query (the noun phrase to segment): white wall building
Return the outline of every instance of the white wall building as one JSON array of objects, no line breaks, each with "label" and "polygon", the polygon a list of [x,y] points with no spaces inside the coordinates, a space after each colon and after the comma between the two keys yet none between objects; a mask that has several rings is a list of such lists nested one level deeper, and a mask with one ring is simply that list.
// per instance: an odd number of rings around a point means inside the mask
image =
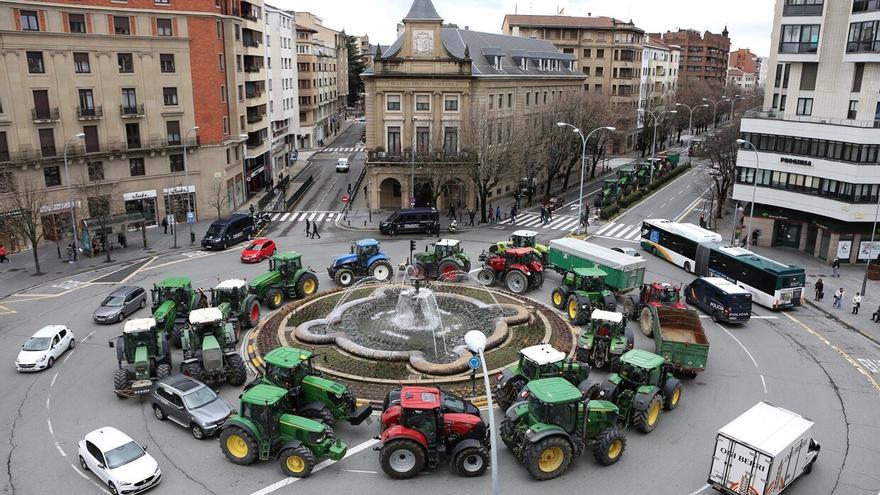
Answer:
[{"label": "white wall building", "polygon": [[835,2],[795,4],[777,0],[775,10],[763,111],[747,114],[742,121],[741,134],[757,148],[757,154],[748,144],[740,148],[733,199],[747,203],[756,194],[753,229],[761,229],[758,245],[791,246],[830,262],[837,255],[850,263],[876,256],[869,248],[872,223],[876,217],[880,179],[880,43],[874,41],[880,22],[880,6],[875,2]]},{"label": "white wall building", "polygon": [[299,115],[295,17],[293,12],[282,10],[267,4],[264,6],[266,17],[266,71],[267,79],[265,87],[268,94],[268,113],[270,124],[268,139],[272,150],[271,156],[272,176],[276,182],[283,175],[287,175],[287,167],[293,163],[291,153],[295,148],[296,135],[299,131]]},{"label": "white wall building", "polygon": [[649,37],[643,47],[642,65],[641,70],[639,108],[653,110],[662,108],[666,105],[674,105],[674,96],[677,89],[677,84],[681,54],[681,48],[675,45],[669,45],[658,39]]},{"label": "white wall building", "polygon": [[729,67],[727,71],[727,84],[730,85],[737,86],[742,91],[751,91],[756,89],[757,85],[757,74],[751,73],[747,73],[736,67]]}]

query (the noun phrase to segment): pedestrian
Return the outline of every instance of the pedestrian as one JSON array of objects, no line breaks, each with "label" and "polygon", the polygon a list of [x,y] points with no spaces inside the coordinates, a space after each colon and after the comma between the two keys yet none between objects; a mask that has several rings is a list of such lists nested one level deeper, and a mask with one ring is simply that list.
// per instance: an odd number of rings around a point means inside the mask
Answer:
[{"label": "pedestrian", "polygon": [[474,221],[476,212],[473,209],[469,208],[468,209],[469,221],[468,225],[470,226],[474,226]]},{"label": "pedestrian", "polygon": [[127,248],[127,241],[126,237],[124,233],[120,232],[117,236],[117,241],[119,245],[123,248]]},{"label": "pedestrian", "polygon": [[821,301],[824,294],[823,295],[824,289],[824,284],[823,279],[819,278],[814,285],[815,291],[815,300],[817,301]]},{"label": "pedestrian", "polygon": [[859,292],[857,292],[853,298],[852,301],[852,314],[858,314],[861,302],[861,296]]},{"label": "pedestrian", "polygon": [[844,296],[845,292],[843,288],[839,288],[836,292],[835,290],[834,296],[833,307],[838,308],[842,308],[842,300]]},{"label": "pedestrian", "polygon": [[255,208],[253,204],[252,203],[249,207],[249,211],[251,216],[253,217],[255,212]]},{"label": "pedestrian", "polygon": [[306,219],[306,237],[309,237],[311,232],[311,223],[309,219]]},{"label": "pedestrian", "polygon": [[514,224],[516,220],[516,207],[515,205],[511,207],[510,214],[511,224]]},{"label": "pedestrian", "polygon": [[168,222],[167,217],[164,217],[161,223],[162,226],[164,230],[164,232],[162,233],[167,234],[168,232]]},{"label": "pedestrian", "polygon": [[67,256],[67,262],[70,264],[74,263],[73,256],[74,250],[72,246],[72,244],[68,244],[66,252]]},{"label": "pedestrian", "polygon": [[318,223],[316,222],[312,222],[312,233],[311,237],[313,240],[316,235],[320,240],[321,237],[318,231]]},{"label": "pedestrian", "polygon": [[840,277],[839,271],[841,262],[839,257],[835,257],[835,258],[832,263],[832,271],[833,269],[832,277]]},{"label": "pedestrian", "polygon": [[495,218],[496,216],[496,221],[500,222],[502,219],[502,214],[500,205],[498,205],[497,207],[496,205]]},{"label": "pedestrian", "polygon": [[584,208],[585,218],[585,225],[589,227],[590,219],[590,206],[585,204]]},{"label": "pedestrian", "polygon": [[351,183],[348,183],[347,187],[347,191],[348,195],[351,195],[352,191],[352,187]]},{"label": "pedestrian", "polygon": [[872,315],[872,321],[876,322],[880,322],[880,307],[878,307],[877,311],[875,311]]},{"label": "pedestrian", "polygon": [[494,222],[494,212],[492,208],[490,207],[488,210],[488,220],[489,224],[493,224]]},{"label": "pedestrian", "polygon": [[705,218],[703,214],[700,214],[699,221],[699,225],[701,228],[705,228],[706,227],[706,223]]},{"label": "pedestrian", "polygon": [[544,205],[542,204],[540,208],[540,221],[541,225],[545,225],[546,223],[546,209]]},{"label": "pedestrian", "polygon": [[11,261],[7,258],[7,251],[3,244],[0,244],[0,263],[1,265],[3,262],[7,262]]}]

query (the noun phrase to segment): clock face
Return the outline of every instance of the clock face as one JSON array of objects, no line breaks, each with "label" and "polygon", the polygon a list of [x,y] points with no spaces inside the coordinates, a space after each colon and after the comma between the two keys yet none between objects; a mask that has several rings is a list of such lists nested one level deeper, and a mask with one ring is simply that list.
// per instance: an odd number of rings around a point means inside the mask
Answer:
[{"label": "clock face", "polygon": [[434,43],[433,36],[433,32],[429,31],[414,31],[413,36],[413,51],[417,54],[429,54],[433,53]]}]

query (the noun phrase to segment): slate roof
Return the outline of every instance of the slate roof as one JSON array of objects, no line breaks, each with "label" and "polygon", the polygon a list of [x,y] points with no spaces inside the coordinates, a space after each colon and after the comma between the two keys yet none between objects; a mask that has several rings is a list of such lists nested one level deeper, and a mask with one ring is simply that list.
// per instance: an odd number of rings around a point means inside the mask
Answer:
[{"label": "slate roof", "polygon": [[431,0],[415,0],[412,5],[408,14],[404,17],[404,21],[411,20],[425,20],[442,21],[442,19],[437,12]]}]

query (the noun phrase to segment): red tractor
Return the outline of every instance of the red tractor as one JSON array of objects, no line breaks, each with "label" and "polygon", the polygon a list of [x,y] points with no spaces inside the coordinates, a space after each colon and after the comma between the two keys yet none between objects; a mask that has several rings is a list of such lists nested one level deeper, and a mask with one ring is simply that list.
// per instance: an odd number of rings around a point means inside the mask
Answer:
[{"label": "red tractor", "polygon": [[485,286],[489,286],[502,281],[510,291],[516,294],[524,294],[528,289],[540,287],[544,282],[543,267],[540,254],[534,248],[524,247],[506,249],[503,253],[482,253],[479,258],[483,263],[483,267],[477,275],[478,281]]},{"label": "red tractor", "polygon": [[646,310],[646,306],[659,307],[657,306],[671,307],[679,309],[687,309],[687,307],[681,299],[681,287],[663,282],[654,282],[642,285],[639,295],[630,295],[624,305],[626,314],[630,319],[635,320]]},{"label": "red tractor", "polygon": [[466,413],[444,413],[441,392],[437,387],[404,386],[401,390],[399,403],[395,403],[383,412],[381,419],[380,447],[374,448],[380,452],[380,463],[384,472],[393,479],[409,479],[415,477],[425,468],[433,469],[448,458],[458,474],[464,477],[477,477],[484,473],[490,462],[488,431],[481,417]]}]

